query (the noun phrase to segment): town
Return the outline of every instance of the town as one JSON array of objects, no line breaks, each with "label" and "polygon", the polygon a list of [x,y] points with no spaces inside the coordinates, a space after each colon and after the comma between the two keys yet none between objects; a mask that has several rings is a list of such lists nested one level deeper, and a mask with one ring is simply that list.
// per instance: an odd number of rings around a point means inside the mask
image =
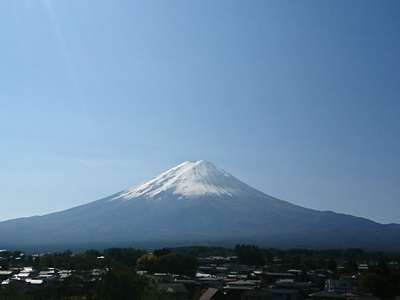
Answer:
[{"label": "town", "polygon": [[238,245],[234,248],[208,247],[189,247],[148,250],[129,248],[113,248],[102,251],[92,250],[81,252],[68,251],[57,253],[26,253],[19,251],[0,250],[0,299],[105,299],[150,299],[170,299],[183,300],[196,299],[205,300],[218,299],[259,300],[352,299],[356,300],[393,299],[400,299],[400,253],[369,252],[358,249],[336,250],[317,250],[295,249],[291,250],[263,249],[253,245]]}]

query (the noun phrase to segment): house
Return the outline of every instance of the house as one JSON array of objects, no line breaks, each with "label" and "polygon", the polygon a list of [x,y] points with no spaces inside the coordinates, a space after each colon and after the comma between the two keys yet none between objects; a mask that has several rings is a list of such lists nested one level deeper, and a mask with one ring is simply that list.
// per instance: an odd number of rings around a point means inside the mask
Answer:
[{"label": "house", "polygon": [[256,280],[236,280],[238,281],[228,282],[227,281],[227,285],[223,288],[224,295],[226,295],[226,299],[234,300],[236,299],[240,299],[244,292],[252,290],[259,288],[260,284],[260,281]]},{"label": "house", "polygon": [[272,288],[271,291],[273,300],[303,300],[304,298],[299,290],[295,289],[287,288]]},{"label": "house", "polygon": [[359,294],[350,292],[346,293],[333,292],[323,291],[319,291],[321,292],[314,293],[309,295],[311,299],[320,300],[378,300],[380,299],[370,295]]},{"label": "house", "polygon": [[275,297],[275,299],[278,295],[280,299],[284,298],[285,299],[294,299],[301,300],[306,299],[309,294],[315,292],[319,291],[319,288],[315,286],[312,282],[299,282],[292,279],[280,279],[282,280],[277,280],[275,284],[271,288],[272,293]]},{"label": "house", "polygon": [[253,290],[242,293],[241,300],[273,300],[271,291],[267,290],[259,289],[257,290]]},{"label": "house", "polygon": [[9,278],[14,272],[10,270],[0,270],[0,281],[3,280],[5,280]]},{"label": "house", "polygon": [[336,300],[347,299],[351,300],[372,299],[376,299],[368,295],[367,296],[359,294],[354,292],[353,287],[351,281],[347,280],[334,280],[330,279],[326,280],[325,287],[323,291],[312,293],[308,296],[312,299],[325,300]]},{"label": "house", "polygon": [[199,300],[217,300],[224,299],[224,295],[223,294],[219,289],[213,288],[209,288],[205,290],[200,297]]},{"label": "house", "polygon": [[328,279],[325,283],[325,291],[331,292],[344,293],[351,292],[352,290],[352,285],[350,281],[348,280],[337,280]]},{"label": "house", "polygon": [[269,285],[274,283],[278,280],[283,279],[293,279],[297,276],[295,274],[287,272],[285,273],[266,272],[265,272],[261,274],[261,275],[264,285]]},{"label": "house", "polygon": [[215,277],[212,277],[208,278],[198,278],[197,281],[201,284],[202,288],[222,288],[223,286],[223,280],[220,278]]},{"label": "house", "polygon": [[174,297],[174,299],[179,300],[189,300],[190,298],[189,292],[183,283],[159,283],[157,286],[159,290],[167,294],[175,296]]},{"label": "house", "polygon": [[246,290],[250,289],[254,289],[259,287],[261,283],[259,280],[239,280],[235,281],[227,282],[227,286],[223,288],[228,289],[232,288],[235,289],[246,289]]}]

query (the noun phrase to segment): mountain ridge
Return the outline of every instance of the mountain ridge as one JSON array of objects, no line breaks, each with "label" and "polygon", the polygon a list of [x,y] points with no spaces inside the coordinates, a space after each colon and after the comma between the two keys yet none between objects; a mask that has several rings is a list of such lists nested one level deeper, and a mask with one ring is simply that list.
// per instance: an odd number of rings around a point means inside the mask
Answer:
[{"label": "mountain ridge", "polygon": [[400,236],[400,224],[381,224],[364,218],[327,211],[320,211],[306,208],[275,198],[249,186],[227,172],[218,168],[211,163],[203,161],[187,161],[164,172],[150,180],[104,198],[65,210],[40,216],[28,217],[0,222],[0,247],[4,244],[47,244],[119,242],[155,242],[159,241],[178,242],[212,241],[216,243],[225,240],[240,242],[252,242],[264,245],[282,247],[334,248],[353,247],[381,249],[400,249],[400,242],[396,237]]}]

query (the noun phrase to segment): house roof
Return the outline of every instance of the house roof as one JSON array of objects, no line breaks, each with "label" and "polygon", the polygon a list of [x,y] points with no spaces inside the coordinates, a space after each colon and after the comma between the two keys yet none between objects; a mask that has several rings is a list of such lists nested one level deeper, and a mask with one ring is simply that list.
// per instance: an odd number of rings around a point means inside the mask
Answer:
[{"label": "house roof", "polygon": [[208,288],[202,295],[199,299],[200,300],[209,300],[217,294],[219,290],[215,288]]},{"label": "house roof", "polygon": [[186,287],[183,284],[179,283],[161,283],[159,284],[158,285],[158,289],[170,293],[188,293],[188,291]]},{"label": "house roof", "polygon": [[2,276],[11,275],[13,272],[14,271],[6,270],[0,270],[0,276]]}]

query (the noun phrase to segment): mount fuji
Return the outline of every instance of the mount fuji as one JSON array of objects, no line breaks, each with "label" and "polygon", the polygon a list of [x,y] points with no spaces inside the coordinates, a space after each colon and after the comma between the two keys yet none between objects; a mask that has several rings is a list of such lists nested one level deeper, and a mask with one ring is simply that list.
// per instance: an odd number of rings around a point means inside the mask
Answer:
[{"label": "mount fuji", "polygon": [[46,245],[58,246],[70,246],[103,244],[126,245],[151,245],[163,246],[197,244],[231,245],[235,243],[256,243],[263,246],[278,247],[345,248],[356,247],[374,249],[400,249],[400,224],[380,224],[367,219],[328,211],[320,211],[304,208],[270,196],[249,186],[223,170],[206,161],[188,161],[170,169],[151,180],[105,198],[63,211],[49,214],[0,222],[0,247],[22,247]]}]

